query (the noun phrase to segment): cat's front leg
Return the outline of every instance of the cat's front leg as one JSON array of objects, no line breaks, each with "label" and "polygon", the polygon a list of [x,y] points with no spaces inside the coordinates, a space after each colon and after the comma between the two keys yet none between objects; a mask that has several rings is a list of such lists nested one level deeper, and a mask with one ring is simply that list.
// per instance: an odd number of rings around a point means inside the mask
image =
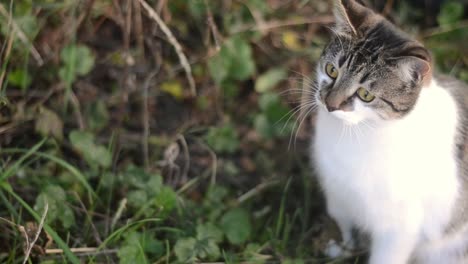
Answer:
[{"label": "cat's front leg", "polygon": [[352,234],[353,224],[349,216],[338,203],[330,201],[333,199],[330,199],[327,206],[328,210],[328,214],[334,219],[340,231],[342,239],[341,243],[337,244],[334,240],[329,241],[326,251],[326,254],[330,257],[336,258],[337,257],[343,257],[351,255],[351,253],[355,248],[356,244]]},{"label": "cat's front leg", "polygon": [[410,259],[412,253],[418,240],[418,236],[416,232],[395,228],[394,230],[388,230],[388,231],[372,235],[372,241],[371,254],[369,264],[407,264]]}]

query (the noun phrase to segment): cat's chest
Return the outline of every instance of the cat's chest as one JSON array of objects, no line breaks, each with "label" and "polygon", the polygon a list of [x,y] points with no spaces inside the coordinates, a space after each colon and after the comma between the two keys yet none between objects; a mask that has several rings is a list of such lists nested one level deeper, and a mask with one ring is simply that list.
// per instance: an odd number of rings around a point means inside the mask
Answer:
[{"label": "cat's chest", "polygon": [[[371,195],[385,196],[389,199],[400,200],[411,199],[415,197],[426,197],[448,182],[452,183],[456,174],[456,165],[452,155],[453,137],[449,132],[434,129],[431,122],[410,122],[384,129],[374,128],[370,126],[346,127],[339,121],[331,117],[329,113],[323,112],[318,115],[314,142],[313,155],[320,179],[325,188],[332,189],[339,193],[354,193],[356,197],[362,194],[367,200]],[[421,187],[424,182],[425,186]]]},{"label": "cat's chest", "polygon": [[364,126],[354,127],[346,126],[330,117],[324,116],[318,117],[317,128],[314,144],[314,155],[319,167],[326,171],[327,176],[340,180],[343,176],[345,181],[353,180],[357,181],[361,178],[367,179],[368,175],[374,175],[373,178],[380,181],[386,180],[387,174],[395,174],[408,173],[416,168],[421,161],[429,157],[425,157],[425,139],[416,135],[410,129],[408,133],[394,129],[392,130],[379,130],[369,126]]}]

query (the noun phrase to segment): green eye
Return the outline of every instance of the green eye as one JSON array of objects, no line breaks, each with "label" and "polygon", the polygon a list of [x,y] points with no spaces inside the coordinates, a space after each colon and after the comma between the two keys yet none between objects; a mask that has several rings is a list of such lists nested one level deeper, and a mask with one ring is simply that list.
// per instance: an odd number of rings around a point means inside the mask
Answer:
[{"label": "green eye", "polygon": [[338,71],[333,64],[329,63],[327,63],[326,66],[326,72],[329,77],[333,79],[336,79],[338,76]]},{"label": "green eye", "polygon": [[375,98],[376,97],[367,90],[361,87],[356,91],[356,93],[361,100],[368,103],[374,100]]}]

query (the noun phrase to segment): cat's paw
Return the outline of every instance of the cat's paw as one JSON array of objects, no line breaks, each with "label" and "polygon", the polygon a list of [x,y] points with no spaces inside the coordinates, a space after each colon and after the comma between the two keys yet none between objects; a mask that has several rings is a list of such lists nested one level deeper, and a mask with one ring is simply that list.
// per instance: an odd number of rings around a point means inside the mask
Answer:
[{"label": "cat's paw", "polygon": [[347,257],[351,256],[351,251],[350,251],[345,247],[344,247],[334,240],[332,239],[330,240],[329,240],[327,244],[324,252],[326,256],[332,258]]}]

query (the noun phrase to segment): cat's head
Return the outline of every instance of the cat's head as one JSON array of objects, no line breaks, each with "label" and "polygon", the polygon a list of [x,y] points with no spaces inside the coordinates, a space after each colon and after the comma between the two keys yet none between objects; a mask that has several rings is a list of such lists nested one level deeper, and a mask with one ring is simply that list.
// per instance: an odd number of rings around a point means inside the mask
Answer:
[{"label": "cat's head", "polygon": [[318,90],[316,100],[332,114],[348,123],[355,124],[365,120],[392,120],[401,118],[408,114],[414,107],[419,96],[421,89],[430,82],[432,75],[430,54],[421,44],[398,29],[384,18],[355,0],[335,0],[335,11],[336,25],[332,30],[334,34],[330,42],[324,50],[317,67],[317,86]]}]

